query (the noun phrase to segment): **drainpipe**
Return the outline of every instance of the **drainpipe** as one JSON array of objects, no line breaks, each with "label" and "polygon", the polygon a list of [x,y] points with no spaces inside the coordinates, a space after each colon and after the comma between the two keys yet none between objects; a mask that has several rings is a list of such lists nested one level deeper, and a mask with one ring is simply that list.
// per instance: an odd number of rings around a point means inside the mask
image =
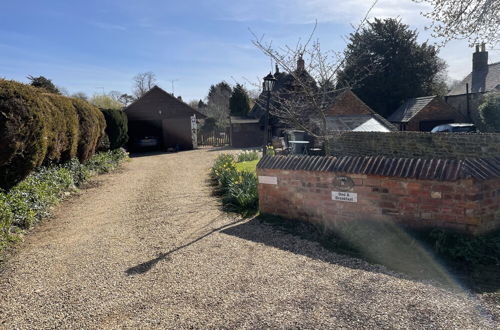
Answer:
[{"label": "drainpipe", "polygon": [[470,106],[469,89],[469,85],[470,84],[466,83],[466,103],[467,115],[470,122],[472,122],[472,120],[470,112]]}]

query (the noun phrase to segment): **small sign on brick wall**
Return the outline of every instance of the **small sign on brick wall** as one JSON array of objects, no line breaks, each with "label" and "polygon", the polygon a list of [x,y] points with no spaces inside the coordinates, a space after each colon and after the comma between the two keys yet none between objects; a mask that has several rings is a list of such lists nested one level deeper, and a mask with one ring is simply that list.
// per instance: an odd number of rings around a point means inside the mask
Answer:
[{"label": "small sign on brick wall", "polygon": [[277,185],[277,177],[271,176],[258,176],[258,182],[261,184],[266,184]]},{"label": "small sign on brick wall", "polygon": [[348,202],[357,203],[357,193],[347,192],[340,192],[332,191],[332,200],[337,201]]}]

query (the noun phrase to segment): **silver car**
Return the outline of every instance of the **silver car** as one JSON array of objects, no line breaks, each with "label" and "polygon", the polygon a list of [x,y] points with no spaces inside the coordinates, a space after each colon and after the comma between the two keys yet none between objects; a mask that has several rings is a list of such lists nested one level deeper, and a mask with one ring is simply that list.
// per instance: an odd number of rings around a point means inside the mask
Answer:
[{"label": "silver car", "polygon": [[431,131],[432,133],[453,132],[477,132],[477,130],[474,124],[468,123],[452,123],[448,124],[441,125],[434,127]]}]

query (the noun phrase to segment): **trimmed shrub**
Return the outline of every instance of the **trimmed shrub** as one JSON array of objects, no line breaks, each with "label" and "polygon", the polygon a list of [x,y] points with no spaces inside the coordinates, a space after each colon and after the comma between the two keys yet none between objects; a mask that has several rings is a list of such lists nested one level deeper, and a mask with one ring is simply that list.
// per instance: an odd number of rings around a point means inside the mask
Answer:
[{"label": "trimmed shrub", "polygon": [[17,82],[0,79],[0,188],[9,189],[25,178],[36,168],[43,164],[52,164],[67,161],[77,155],[81,162],[86,162],[95,152],[96,146],[104,134],[105,122],[103,114],[95,107],[82,100],[41,92],[42,90]]},{"label": "trimmed shrub", "polygon": [[94,154],[99,142],[103,137],[106,123],[105,122],[104,116],[98,108],[81,99],[71,98],[72,103],[76,110],[79,120],[79,138],[77,150],[77,156],[80,162],[83,163],[87,162]]},{"label": "trimmed shrub", "polygon": [[0,79],[0,187],[8,189],[23,179],[35,168],[41,165],[46,155],[48,142],[46,122],[50,116],[50,110],[51,104],[33,87],[15,82]]},{"label": "trimmed shrub", "polygon": [[124,146],[128,141],[128,119],[126,115],[123,111],[114,109],[101,109],[102,112],[106,121],[106,135],[108,136],[110,148],[111,150],[120,148]]},{"label": "trimmed shrub", "polygon": [[79,133],[79,125],[77,113],[71,99],[60,95],[52,94],[44,94],[49,100],[52,105],[51,110],[52,120],[46,124],[49,126],[48,143],[48,148],[45,160],[45,164],[54,163],[65,162],[70,160],[76,156],[77,152]]}]

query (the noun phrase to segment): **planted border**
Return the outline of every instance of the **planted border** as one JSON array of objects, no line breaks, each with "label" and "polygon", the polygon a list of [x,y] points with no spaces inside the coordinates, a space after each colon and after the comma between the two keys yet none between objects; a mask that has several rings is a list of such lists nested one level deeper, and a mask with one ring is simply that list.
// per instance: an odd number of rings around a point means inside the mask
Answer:
[{"label": "planted border", "polygon": [[59,203],[69,194],[86,182],[93,175],[110,172],[118,167],[120,163],[128,158],[128,154],[122,149],[95,154],[86,164],[82,164],[75,158],[70,161],[60,165],[41,167],[34,171],[25,179],[7,192],[0,191],[0,251],[19,239],[21,233],[30,228],[39,221],[49,215],[51,208]]},{"label": "planted border", "polygon": [[222,200],[226,208],[236,211],[245,216],[249,216],[258,212],[258,184],[256,174],[251,171],[239,171],[237,167],[237,160],[248,162],[259,158],[258,152],[248,152],[236,155],[228,154],[222,154],[218,156],[211,170],[211,175],[215,182],[217,187],[217,191],[222,195]]}]

